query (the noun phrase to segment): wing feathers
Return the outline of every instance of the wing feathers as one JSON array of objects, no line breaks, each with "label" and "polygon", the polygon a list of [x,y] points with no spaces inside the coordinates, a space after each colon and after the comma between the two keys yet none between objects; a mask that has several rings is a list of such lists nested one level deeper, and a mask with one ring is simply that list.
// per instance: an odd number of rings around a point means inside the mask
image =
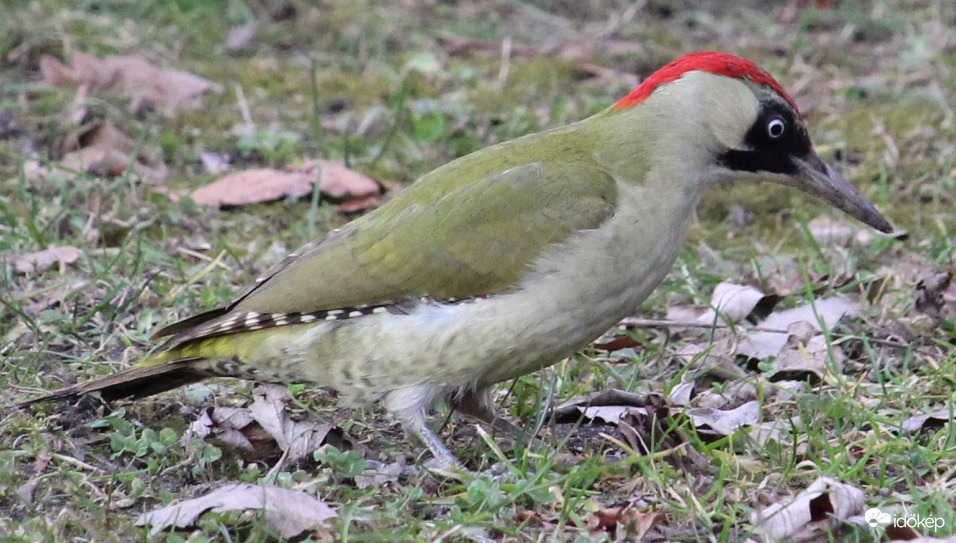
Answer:
[{"label": "wing feathers", "polygon": [[[612,176],[594,167],[581,164],[529,162],[494,175],[453,183],[451,187],[437,186],[433,176],[444,168],[419,180],[387,204],[287,258],[243,292],[232,304],[163,328],[157,335],[174,335],[169,347],[196,339],[322,319],[355,318],[384,307],[385,312],[409,299],[460,300],[506,292],[532,270],[532,263],[546,249],[567,239],[575,232],[598,227],[615,214],[617,184]],[[466,164],[451,163],[451,172],[463,176],[477,175]]]}]

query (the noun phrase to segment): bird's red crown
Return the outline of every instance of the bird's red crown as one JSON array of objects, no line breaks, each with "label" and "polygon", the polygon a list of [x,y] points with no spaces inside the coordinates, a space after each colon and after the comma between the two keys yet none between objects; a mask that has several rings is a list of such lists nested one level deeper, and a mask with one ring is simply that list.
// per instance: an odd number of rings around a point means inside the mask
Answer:
[{"label": "bird's red crown", "polygon": [[695,52],[678,58],[656,71],[626,96],[613,105],[618,109],[624,109],[639,104],[649,96],[661,85],[677,80],[686,73],[697,70],[733,78],[746,79],[756,84],[769,87],[787,101],[794,110],[799,111],[793,100],[772,76],[753,62],[728,53],[712,52]]}]

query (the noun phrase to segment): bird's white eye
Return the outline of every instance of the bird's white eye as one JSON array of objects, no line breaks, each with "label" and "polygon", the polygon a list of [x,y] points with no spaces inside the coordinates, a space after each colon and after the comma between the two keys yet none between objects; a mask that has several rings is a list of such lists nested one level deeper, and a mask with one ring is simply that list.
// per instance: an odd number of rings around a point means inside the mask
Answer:
[{"label": "bird's white eye", "polygon": [[787,127],[786,122],[782,118],[778,117],[774,117],[768,122],[767,127],[767,131],[768,135],[772,138],[778,138],[784,134]]}]

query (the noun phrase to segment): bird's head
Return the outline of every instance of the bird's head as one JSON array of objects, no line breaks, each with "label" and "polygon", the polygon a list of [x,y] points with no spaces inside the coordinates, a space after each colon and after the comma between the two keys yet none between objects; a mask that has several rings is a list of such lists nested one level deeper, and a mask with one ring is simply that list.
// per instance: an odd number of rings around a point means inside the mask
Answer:
[{"label": "bird's head", "polygon": [[699,178],[705,183],[733,180],[769,181],[798,188],[844,211],[881,232],[892,232],[892,226],[853,186],[817,155],[810,140],[806,126],[793,100],[773,77],[751,61],[727,53],[699,52],[683,56],[661,68],[611,108],[612,112],[634,111],[641,114],[643,123],[651,124],[656,148],[673,150],[674,156],[666,157],[670,163],[685,164],[704,174]]}]

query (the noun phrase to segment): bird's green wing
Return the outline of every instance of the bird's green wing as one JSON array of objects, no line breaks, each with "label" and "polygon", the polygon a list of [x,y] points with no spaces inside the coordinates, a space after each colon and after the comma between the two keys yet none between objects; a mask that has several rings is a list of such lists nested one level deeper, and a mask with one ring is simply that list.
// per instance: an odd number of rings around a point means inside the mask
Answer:
[{"label": "bird's green wing", "polygon": [[[222,328],[222,323],[243,314],[292,314],[400,302],[411,297],[428,296],[435,299],[462,298],[500,293],[515,285],[536,257],[551,245],[564,241],[576,231],[597,228],[615,213],[616,182],[608,173],[583,164],[528,162],[488,175],[472,166],[452,163],[420,179],[375,212],[358,219],[292,255],[257,280],[230,305],[167,327],[156,335],[177,334],[174,343],[243,330]],[[435,175],[456,176],[452,182],[436,183]]]}]

